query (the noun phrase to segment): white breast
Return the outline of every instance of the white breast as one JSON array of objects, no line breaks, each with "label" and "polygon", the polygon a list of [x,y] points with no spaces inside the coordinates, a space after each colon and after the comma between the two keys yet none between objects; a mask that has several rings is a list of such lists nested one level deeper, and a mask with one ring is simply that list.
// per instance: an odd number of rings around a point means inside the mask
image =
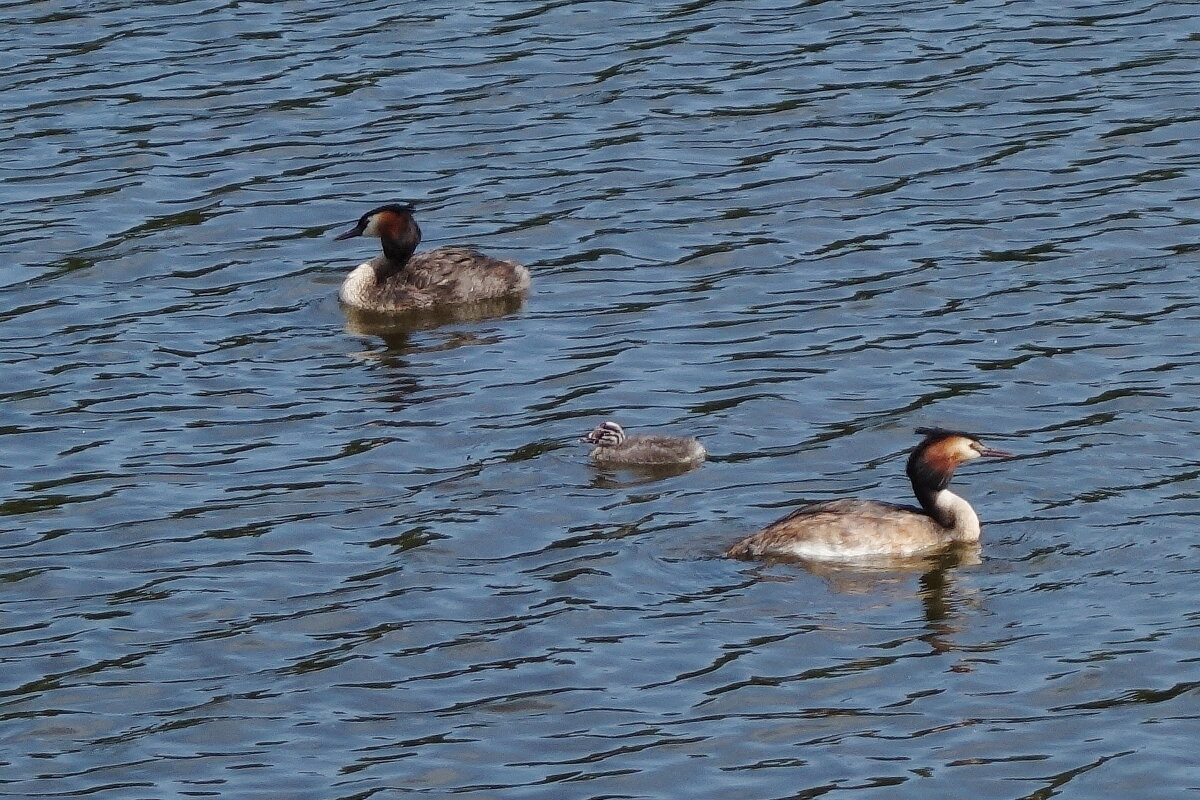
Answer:
[{"label": "white breast", "polygon": [[370,308],[369,298],[371,290],[375,284],[375,271],[369,262],[364,262],[348,274],[341,287],[339,294],[340,299],[346,304],[361,308]]}]

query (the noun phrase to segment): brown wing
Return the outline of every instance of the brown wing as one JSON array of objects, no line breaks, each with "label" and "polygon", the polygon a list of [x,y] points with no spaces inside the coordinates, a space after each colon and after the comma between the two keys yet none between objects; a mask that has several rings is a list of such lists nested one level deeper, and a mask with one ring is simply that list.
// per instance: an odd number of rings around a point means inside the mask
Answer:
[{"label": "brown wing", "polygon": [[525,290],[529,284],[529,270],[515,262],[495,259],[468,248],[458,247],[443,247],[413,256],[405,267],[403,274],[407,283],[428,291],[443,301],[458,302],[491,298]]},{"label": "brown wing", "polygon": [[865,500],[846,499],[814,503],[800,507],[769,525],[764,531],[781,526],[803,521],[826,520],[833,522],[855,519],[868,520],[874,522],[895,520],[898,515],[921,514],[922,510],[913,506]]},{"label": "brown wing", "polygon": [[435,302],[429,293],[422,289],[413,285],[395,281],[389,281],[380,287],[377,296],[372,300],[376,310],[392,311],[419,310],[430,308]]},{"label": "brown wing", "polygon": [[733,545],[727,552],[730,557],[749,558],[771,555],[794,555],[806,549],[831,553],[860,554],[881,554],[905,552],[941,545],[944,538],[937,524],[919,509],[911,506],[860,500],[839,500],[805,506],[772,523],[761,531]]}]

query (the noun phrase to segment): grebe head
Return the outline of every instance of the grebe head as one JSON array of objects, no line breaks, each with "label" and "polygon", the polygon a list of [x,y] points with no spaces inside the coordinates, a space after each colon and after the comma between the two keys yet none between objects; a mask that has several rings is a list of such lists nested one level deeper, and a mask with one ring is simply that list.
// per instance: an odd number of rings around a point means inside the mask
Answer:
[{"label": "grebe head", "polygon": [[981,457],[1004,458],[1012,457],[1013,453],[984,446],[975,435],[957,431],[925,427],[917,428],[915,432],[926,437],[909,456],[906,470],[916,493],[921,497],[922,491],[940,491],[948,485],[955,471],[959,465]]},{"label": "grebe head", "polygon": [[360,218],[355,226],[335,237],[335,241],[362,235],[377,237],[382,239],[411,240],[414,248],[420,242],[421,232],[413,217],[414,208],[410,205],[402,204],[388,204],[369,211]]},{"label": "grebe head", "polygon": [[586,436],[579,440],[584,443],[594,444],[601,447],[608,447],[617,446],[625,441],[626,435],[622,428],[617,422],[607,421],[602,423]]},{"label": "grebe head", "polygon": [[388,204],[377,208],[363,215],[354,227],[335,237],[335,241],[362,235],[378,237],[381,241],[385,260],[374,267],[377,280],[383,280],[406,264],[421,241],[421,232],[413,217],[413,207],[408,205]]}]

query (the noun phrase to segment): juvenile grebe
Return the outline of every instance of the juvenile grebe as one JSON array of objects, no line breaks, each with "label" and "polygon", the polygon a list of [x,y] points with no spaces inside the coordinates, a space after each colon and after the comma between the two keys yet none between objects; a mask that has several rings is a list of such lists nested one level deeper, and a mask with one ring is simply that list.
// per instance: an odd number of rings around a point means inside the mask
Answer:
[{"label": "juvenile grebe", "polygon": [[697,439],[656,434],[627,436],[619,423],[606,420],[579,441],[597,445],[590,453],[590,457],[599,465],[618,466],[659,466],[693,464],[704,460],[707,452]]},{"label": "juvenile grebe", "polygon": [[921,508],[865,500],[840,500],[806,505],[729,548],[725,554],[739,559],[778,556],[829,561],[910,556],[958,542],[978,542],[980,535],[980,520],[969,503],[946,489],[958,465],[982,457],[1008,458],[1012,453],[985,447],[974,435],[934,428],[915,429],[926,438],[910,454],[905,468]]},{"label": "juvenile grebe", "polygon": [[334,238],[339,240],[361,235],[378,237],[382,244],[383,254],[360,265],[348,275],[342,285],[339,296],[348,305],[373,312],[392,313],[434,308],[445,305],[492,299],[523,292],[530,286],[530,270],[516,262],[491,258],[468,248],[456,246],[444,247],[413,255],[421,239],[421,232],[413,217],[413,207],[389,203],[362,215],[356,226]]}]

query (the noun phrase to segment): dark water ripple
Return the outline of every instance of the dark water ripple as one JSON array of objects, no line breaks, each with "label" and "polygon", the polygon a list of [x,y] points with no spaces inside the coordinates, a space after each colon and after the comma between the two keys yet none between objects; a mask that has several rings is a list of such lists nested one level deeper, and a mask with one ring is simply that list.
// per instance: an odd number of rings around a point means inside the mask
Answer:
[{"label": "dark water ripple", "polygon": [[[1196,182],[1200,161],[1195,8],[1182,2],[740,3],[227,4],[199,2],[2,5],[6,216],[1,222],[0,580],[0,796],[369,798],[412,794],[517,797],[822,796],[1019,798],[1189,796],[1195,792],[1198,618],[1193,596],[1197,501]],[[903,457],[921,423],[977,428],[1022,457],[970,471],[961,482],[988,522],[980,563],[930,563],[925,571],[857,573],[728,563],[720,548],[801,500],[853,494],[904,497]],[[465,240],[532,264],[535,290],[523,309],[411,331],[347,317],[335,300],[337,282],[368,246],[334,244],[327,235],[372,204],[415,199],[430,245]],[[667,479],[592,471],[574,439],[604,417],[702,435],[714,458],[700,470]]]}]

